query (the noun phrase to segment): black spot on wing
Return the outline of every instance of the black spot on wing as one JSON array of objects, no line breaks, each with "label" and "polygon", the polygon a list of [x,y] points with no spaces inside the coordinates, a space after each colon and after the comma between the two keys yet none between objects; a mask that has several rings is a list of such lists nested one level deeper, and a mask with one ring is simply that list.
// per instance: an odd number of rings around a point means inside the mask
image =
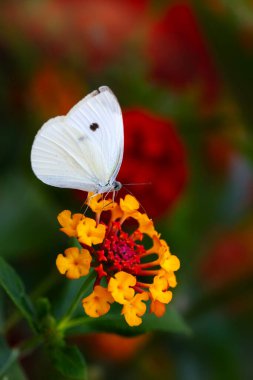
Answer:
[{"label": "black spot on wing", "polygon": [[97,123],[93,123],[90,125],[90,129],[94,132],[99,128],[99,125]]}]

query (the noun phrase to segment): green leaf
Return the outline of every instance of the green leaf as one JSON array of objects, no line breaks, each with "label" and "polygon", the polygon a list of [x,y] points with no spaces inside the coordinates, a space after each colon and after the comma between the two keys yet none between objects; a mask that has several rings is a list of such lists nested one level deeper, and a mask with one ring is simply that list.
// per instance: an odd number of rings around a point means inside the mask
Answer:
[{"label": "green leaf", "polygon": [[[72,321],[72,327],[68,330],[67,334],[78,334],[94,332],[113,332],[128,336],[132,336],[154,331],[161,332],[190,334],[191,330],[186,324],[182,317],[178,313],[175,309],[168,307],[163,317],[158,318],[153,314],[148,314],[143,317],[143,321],[141,325],[137,327],[130,327],[126,322],[123,316],[121,315],[119,310],[115,313],[110,313],[99,318],[79,318]],[[74,327],[75,322],[76,320],[76,326]]]},{"label": "green leaf", "polygon": [[30,323],[32,325],[34,324],[35,312],[32,304],[28,296],[25,291],[23,283],[21,279],[11,266],[2,258],[0,256],[0,284],[17,307],[23,315]]},{"label": "green leaf", "polygon": [[3,377],[0,377],[0,380],[9,380],[13,379],[18,380],[28,380],[28,379],[26,375],[19,364],[16,362],[5,372]]},{"label": "green leaf", "polygon": [[54,365],[57,370],[63,375],[70,378],[83,380],[87,379],[86,364],[83,357],[81,353],[76,346],[65,346],[59,347],[51,351],[51,357]]},{"label": "green leaf", "polygon": [[1,335],[0,340],[0,380],[10,378],[8,379],[24,380],[26,379],[25,375],[16,361],[16,360],[18,356],[18,350],[15,349],[11,350],[8,346],[3,337]]},{"label": "green leaf", "polygon": [[11,257],[19,257],[26,254],[30,251],[34,251],[38,254],[47,250],[52,250],[53,243],[59,238],[55,232],[58,227],[56,216],[60,209],[54,200],[48,198],[48,192],[43,192],[43,189],[32,175],[31,169],[29,170],[31,179],[28,176],[20,175],[22,169],[18,168],[13,168],[6,174],[1,176],[0,183],[1,192],[0,203],[1,215],[3,216],[0,220],[0,228],[1,256],[7,259]]}]

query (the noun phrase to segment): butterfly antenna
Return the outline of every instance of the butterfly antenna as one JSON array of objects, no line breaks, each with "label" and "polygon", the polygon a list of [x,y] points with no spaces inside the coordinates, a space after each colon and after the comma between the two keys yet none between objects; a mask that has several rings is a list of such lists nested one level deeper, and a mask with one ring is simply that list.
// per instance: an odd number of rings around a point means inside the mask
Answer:
[{"label": "butterfly antenna", "polygon": [[123,186],[125,185],[127,186],[131,185],[129,186],[136,185],[152,185],[152,182],[145,182],[141,183],[124,183]]},{"label": "butterfly antenna", "polygon": [[[141,209],[145,212],[143,213],[147,214],[147,212],[143,205],[139,202]],[[123,185],[121,186],[124,187],[126,191],[132,195],[133,196],[135,195],[128,189]]]}]

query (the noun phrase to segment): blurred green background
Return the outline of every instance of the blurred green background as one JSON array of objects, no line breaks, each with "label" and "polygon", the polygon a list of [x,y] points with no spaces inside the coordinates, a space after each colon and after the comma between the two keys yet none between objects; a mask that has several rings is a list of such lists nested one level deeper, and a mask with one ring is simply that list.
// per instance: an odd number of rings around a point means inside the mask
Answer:
[{"label": "blurred green background", "polygon": [[[36,133],[43,123],[50,118],[65,113],[80,99],[98,86],[106,84],[114,91],[122,107],[125,124],[125,157],[118,179],[126,183],[151,182],[151,185],[128,187],[143,205],[173,252],[180,258],[181,266],[172,304],[184,317],[193,332],[191,336],[167,334],[153,334],[132,339],[105,335],[80,336],[74,340],[85,353],[88,365],[89,379],[110,379],[249,380],[253,378],[252,356],[253,352],[253,178],[252,161],[253,99],[253,0],[198,0],[194,1],[108,0],[2,0],[0,6],[0,86],[1,110],[0,243],[1,255],[14,266],[23,279],[29,293],[37,292],[40,281],[46,277],[59,286],[39,290],[49,296],[57,315],[62,307],[67,283],[55,270],[55,258],[67,242],[58,230],[56,215],[65,208],[78,213],[86,195],[78,192],[46,186],[33,175],[30,163],[31,144]],[[55,374],[43,354],[37,351],[13,369],[12,379],[62,379],[59,374]],[[3,327],[13,311],[13,306],[1,292],[0,322]],[[9,330],[8,341],[12,345],[28,334],[26,324]]]}]

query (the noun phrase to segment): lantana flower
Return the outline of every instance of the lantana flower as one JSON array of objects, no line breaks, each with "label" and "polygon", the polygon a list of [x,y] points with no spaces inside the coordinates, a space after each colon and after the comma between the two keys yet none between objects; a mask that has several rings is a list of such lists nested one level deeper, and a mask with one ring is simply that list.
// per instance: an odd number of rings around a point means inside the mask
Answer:
[{"label": "lantana flower", "polygon": [[[82,303],[85,313],[91,317],[96,318],[106,314],[110,310],[111,304],[115,302],[122,305],[122,314],[129,326],[139,326],[142,322],[142,318],[147,310],[159,317],[163,315],[166,309],[165,305],[172,300],[172,290],[176,285],[176,278],[174,272],[178,270],[180,266],[179,259],[171,253],[167,244],[164,240],[160,239],[160,235],[155,229],[153,222],[146,214],[139,211],[140,206],[135,197],[128,195],[118,203],[110,199],[104,199],[101,194],[95,195],[90,194],[88,204],[94,214],[94,218],[80,214],[72,214],[67,210],[62,211],[58,216],[58,220],[61,226],[60,230],[66,234],[77,239],[82,248],[73,247],[66,249],[64,253],[57,256],[56,265],[60,273],[71,279],[75,279],[85,276],[93,269],[96,275],[92,293],[82,299]],[[144,238],[151,241],[147,249],[144,245]],[[137,228],[133,229],[132,221],[137,222]]]}]

